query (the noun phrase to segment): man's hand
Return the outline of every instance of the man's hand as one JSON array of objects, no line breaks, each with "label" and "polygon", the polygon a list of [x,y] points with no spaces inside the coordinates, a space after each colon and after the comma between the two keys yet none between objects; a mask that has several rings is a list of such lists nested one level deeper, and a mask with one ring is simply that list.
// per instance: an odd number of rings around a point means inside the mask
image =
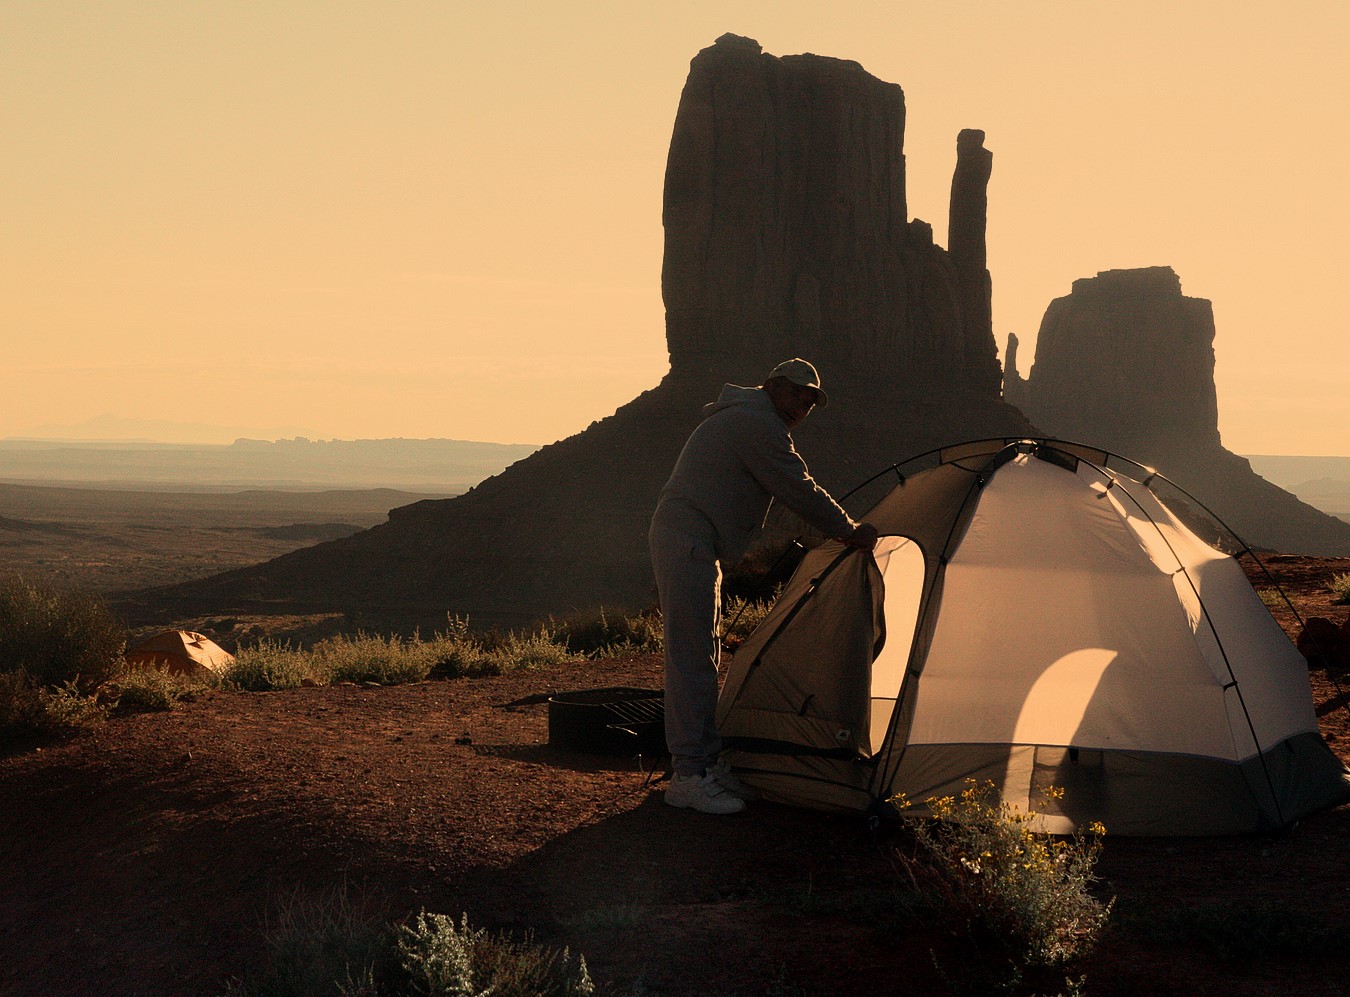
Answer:
[{"label": "man's hand", "polygon": [[867,550],[873,550],[878,540],[878,531],[871,523],[859,523],[849,536],[844,538],[842,542],[849,546]]}]

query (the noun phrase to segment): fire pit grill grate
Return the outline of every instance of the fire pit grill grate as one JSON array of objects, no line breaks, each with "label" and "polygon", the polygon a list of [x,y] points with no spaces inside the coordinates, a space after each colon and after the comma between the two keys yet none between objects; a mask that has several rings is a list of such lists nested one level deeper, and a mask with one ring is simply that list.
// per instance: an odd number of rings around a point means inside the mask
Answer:
[{"label": "fire pit grill grate", "polygon": [[627,755],[664,753],[664,693],[660,690],[623,687],[613,687],[554,693],[548,701],[549,743],[557,747],[584,752]]}]

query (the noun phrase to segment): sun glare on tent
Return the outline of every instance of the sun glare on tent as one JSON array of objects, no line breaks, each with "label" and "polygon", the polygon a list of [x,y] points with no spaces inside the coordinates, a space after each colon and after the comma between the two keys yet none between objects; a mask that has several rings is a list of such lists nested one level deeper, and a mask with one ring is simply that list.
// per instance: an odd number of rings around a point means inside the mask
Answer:
[{"label": "sun glare on tent", "polygon": [[1041,743],[1069,745],[1075,743],[1075,724],[1065,727],[1066,720],[1087,715],[1089,706],[1107,669],[1118,656],[1118,652],[1102,648],[1082,648],[1062,656],[1048,667],[1032,685],[1023,702],[1014,729],[1012,743]]},{"label": "sun glare on tent", "polygon": [[887,642],[872,666],[871,750],[875,753],[883,743],[910,653],[924,579],[924,557],[917,544],[905,537],[891,536],[879,540],[873,555],[885,582],[885,616],[887,623]]}]

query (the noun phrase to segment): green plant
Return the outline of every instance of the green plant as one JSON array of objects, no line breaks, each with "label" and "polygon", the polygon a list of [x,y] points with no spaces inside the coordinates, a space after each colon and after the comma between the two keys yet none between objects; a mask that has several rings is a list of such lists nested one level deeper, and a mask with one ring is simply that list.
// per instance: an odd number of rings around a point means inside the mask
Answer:
[{"label": "green plant", "polygon": [[516,669],[546,666],[582,659],[546,627],[534,633],[511,632],[481,635],[470,632],[467,620],[449,616],[447,629],[426,641],[418,635],[408,638],[371,636],[360,632],[355,637],[339,636],[320,641],[308,652],[269,640],[239,650],[235,661],[222,675],[221,686],[250,692],[292,688],[305,684],[327,685],[336,682],[373,682],[390,685],[424,680],[495,675]]},{"label": "green plant", "polygon": [[734,597],[727,602],[722,612],[724,632],[722,640],[733,649],[741,644],[760,624],[771,610],[775,600],[771,598],[767,600],[749,600],[739,597]]},{"label": "green plant", "polygon": [[566,646],[570,651],[590,657],[612,657],[625,654],[661,653],[663,646],[663,627],[659,612],[632,616],[608,613],[603,607],[598,610],[568,617],[558,621],[551,620],[548,631],[552,640]]},{"label": "green plant", "polygon": [[0,671],[0,742],[35,736],[48,735],[71,729],[95,725],[106,719],[109,707],[95,695],[84,692],[72,681],[55,688],[44,688],[23,670],[6,672]]},{"label": "green plant", "polygon": [[0,671],[0,739],[6,740],[36,734],[46,729],[46,710],[40,687],[24,671]]},{"label": "green plant", "polygon": [[244,691],[266,691],[295,688],[307,683],[326,684],[327,677],[318,674],[311,654],[265,638],[256,645],[239,649],[233,662],[221,676],[222,687]]},{"label": "green plant", "polygon": [[1256,593],[1264,605],[1270,608],[1283,608],[1286,604],[1286,600],[1282,592],[1277,588],[1263,586],[1255,589]]},{"label": "green plant", "polygon": [[501,661],[490,659],[488,651],[477,641],[469,638],[460,638],[438,634],[429,644],[433,662],[427,677],[441,679],[471,678],[502,674]]},{"label": "green plant", "polygon": [[124,710],[168,710],[185,700],[192,698],[198,690],[209,688],[209,684],[157,667],[134,667],[125,669],[109,682],[107,687],[118,708]]},{"label": "green plant", "polygon": [[17,574],[0,581],[0,672],[24,672],[40,686],[53,689],[74,681],[84,693],[95,689],[119,668],[126,643],[126,631],[99,598],[30,582]]},{"label": "green plant", "polygon": [[391,925],[380,916],[369,897],[340,884],[314,894],[297,892],[281,900],[262,928],[269,958],[244,977],[225,984],[228,997],[395,997],[467,995],[501,997],[586,997],[595,991],[583,957],[535,943],[529,934],[522,941],[471,927],[465,914],[458,925],[449,916],[421,911],[409,924]]},{"label": "green plant", "polygon": [[[934,820],[913,823],[917,854],[903,860],[921,891],[925,889],[971,938],[994,941],[1004,949],[1013,968],[1027,966],[1058,967],[1090,951],[1107,923],[1114,901],[1103,903],[1091,895],[1095,864],[1101,852],[1105,828],[1095,823],[1070,838],[1055,838],[1035,831],[1036,812],[1023,812],[1002,801],[994,784],[970,779],[959,797],[932,798],[926,802]],[[909,803],[902,796],[895,801],[903,810]],[[1053,788],[1047,795],[1053,799],[1063,795]]]},{"label": "green plant", "polygon": [[48,729],[65,729],[94,726],[107,720],[109,706],[99,694],[84,693],[73,680],[57,688],[40,690]]},{"label": "green plant", "polygon": [[429,646],[416,637],[406,641],[396,637],[387,638],[358,634],[355,638],[339,636],[322,641],[315,646],[312,653],[315,670],[327,677],[328,682],[374,682],[389,685],[420,681],[427,678],[435,662]]},{"label": "green plant", "polygon": [[377,981],[389,975],[394,963],[392,936],[386,923],[366,896],[354,893],[344,884],[338,884],[313,894],[298,891],[280,899],[264,924],[263,933],[269,956],[267,963],[254,969],[246,978],[227,982],[226,993],[232,997],[319,997],[325,995],[352,997],[373,997],[382,992]]},{"label": "green plant", "polygon": [[109,708],[98,696],[81,690],[73,680],[55,688],[45,688],[30,677],[24,670],[8,672],[0,671],[0,742],[35,736],[49,735],[76,728],[91,726],[106,720]]},{"label": "green plant", "polygon": [[531,634],[512,632],[499,636],[487,652],[487,659],[498,667],[501,673],[515,670],[536,668],[584,660],[585,656],[571,651],[565,644],[555,641],[550,631],[543,628]]},{"label": "green plant", "polygon": [[596,991],[583,956],[572,957],[568,949],[552,949],[536,944],[530,936],[521,942],[473,928],[464,914],[457,927],[452,917],[421,911],[410,925],[399,926],[397,950],[414,992],[439,997],[584,997]]},{"label": "green plant", "polygon": [[1350,572],[1336,574],[1332,578],[1329,586],[1333,595],[1333,602],[1337,604],[1345,604],[1350,603]]}]

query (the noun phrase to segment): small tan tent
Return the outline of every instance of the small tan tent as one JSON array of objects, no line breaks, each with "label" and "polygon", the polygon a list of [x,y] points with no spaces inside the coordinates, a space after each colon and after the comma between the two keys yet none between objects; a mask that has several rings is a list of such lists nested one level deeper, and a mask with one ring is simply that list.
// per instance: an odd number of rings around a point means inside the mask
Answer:
[{"label": "small tan tent", "polygon": [[[1274,829],[1350,797],[1350,775],[1320,737],[1305,662],[1262,603],[1236,559],[1204,542],[1155,494],[1171,484],[1162,476],[1103,451],[1057,440],[991,440],[935,451],[928,466],[901,480],[866,516],[883,535],[872,555],[829,542],[808,554],[769,614],[735,654],[719,703],[718,723],[738,774],[770,800],[823,809],[885,810],[900,792],[914,802],[961,792],[968,778],[993,781],[1008,804],[1041,812],[1044,829],[1062,833],[1093,819],[1122,834],[1216,834]],[[1041,804],[1050,786],[1065,790],[1062,801]]]},{"label": "small tan tent", "polygon": [[161,667],[171,672],[199,678],[224,670],[235,658],[201,633],[178,630],[167,630],[148,638],[126,652],[125,658],[129,664]]}]

